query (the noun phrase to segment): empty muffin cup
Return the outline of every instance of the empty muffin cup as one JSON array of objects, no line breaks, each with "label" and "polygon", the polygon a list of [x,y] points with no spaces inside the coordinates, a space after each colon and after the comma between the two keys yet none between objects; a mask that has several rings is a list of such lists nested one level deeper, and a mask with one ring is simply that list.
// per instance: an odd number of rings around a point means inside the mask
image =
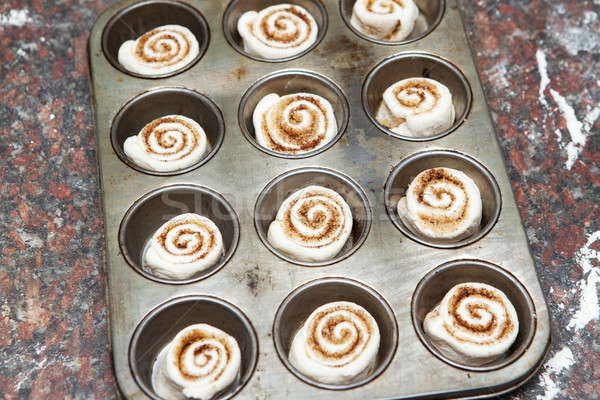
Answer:
[{"label": "empty muffin cup", "polygon": [[224,13],[222,24],[225,38],[234,49],[245,56],[257,61],[268,62],[283,62],[292,60],[301,57],[314,49],[321,41],[324,37],[328,26],[328,18],[326,9],[320,0],[295,0],[289,3],[299,6],[303,8],[312,15],[318,27],[318,33],[315,42],[309,47],[300,53],[287,57],[271,59],[250,54],[244,49],[243,41],[238,31],[237,24],[241,15],[249,11],[254,11],[259,12],[268,7],[281,4],[286,4],[289,2],[278,0],[232,0],[227,7]]},{"label": "empty muffin cup", "polygon": [[[141,93],[122,106],[112,121],[111,130],[111,143],[116,154],[125,164],[136,170],[147,174],[163,176],[182,174],[197,168],[210,160],[218,151],[223,141],[225,132],[225,123],[220,109],[206,96],[193,90],[176,87],[167,87],[154,89]],[[188,167],[173,171],[157,171],[148,169],[138,165],[124,153],[124,144],[127,138],[138,134],[146,125],[154,120],[169,115],[181,115],[191,119],[198,123],[204,131],[208,142],[206,151],[198,162]]]},{"label": "empty muffin cup", "polygon": [[353,12],[353,8],[356,0],[339,0],[339,10],[342,18],[348,27],[355,34],[361,38],[380,45],[398,45],[407,44],[421,39],[428,35],[438,26],[442,19],[445,11],[446,4],[445,0],[416,0],[414,1],[419,10],[419,15],[416,20],[414,28],[410,34],[405,39],[398,41],[389,41],[377,39],[368,36],[356,29],[350,22]]},{"label": "empty muffin cup", "polygon": [[[239,240],[239,223],[237,215],[225,198],[213,190],[202,186],[190,184],[176,184],[156,189],[144,195],[135,202],[125,214],[120,226],[118,239],[121,252],[129,265],[137,272],[147,278],[157,282],[173,284],[187,284],[206,278],[220,270],[230,259],[235,251]],[[144,255],[153,235],[159,227],[174,217],[187,213],[195,213],[208,218],[218,227],[222,237],[224,252],[217,262],[212,266],[199,272],[191,278],[176,280],[156,276],[144,268]]]},{"label": "empty muffin cup", "polygon": [[[109,63],[122,72],[140,78],[164,78],[178,74],[190,68],[202,58],[208,46],[210,39],[210,34],[208,25],[202,14],[193,7],[185,3],[173,0],[148,0],[135,3],[117,12],[107,23],[102,34],[102,50]],[[188,64],[179,69],[172,72],[154,75],[145,75],[130,71],[123,67],[118,60],[118,53],[122,44],[129,40],[135,40],[147,32],[157,27],[171,24],[184,26],[192,32],[198,41],[199,49],[198,55]]]},{"label": "empty muffin cup", "polygon": [[[407,52],[392,56],[380,62],[369,72],[363,84],[362,91],[362,102],[363,108],[368,117],[375,126],[383,132],[390,135],[404,140],[420,142],[438,139],[447,135],[457,129],[465,120],[470,110],[472,102],[472,91],[467,79],[458,67],[447,60],[432,54],[420,52]],[[452,100],[455,112],[455,120],[451,127],[441,132],[425,137],[417,137],[402,135],[383,126],[375,117],[378,109],[382,101],[385,90],[397,82],[409,78],[428,78],[436,81],[446,86],[452,95]]]},{"label": "empty muffin cup", "polygon": [[136,382],[146,395],[153,399],[160,400],[152,385],[152,377],[153,367],[158,355],[165,346],[171,342],[178,332],[193,324],[204,323],[211,325],[227,333],[235,338],[239,346],[241,354],[241,363],[239,377],[218,396],[219,400],[229,399],[239,393],[250,379],[256,367],[258,356],[258,341],[256,333],[251,323],[241,309],[226,301],[216,297],[201,295],[190,295],[171,299],[159,305],[148,313],[138,324],[133,333],[129,347],[129,363],[132,374]]},{"label": "empty muffin cup", "polygon": [[[501,211],[502,199],[500,189],[496,180],[489,170],[478,161],[468,155],[452,150],[427,150],[409,155],[393,168],[384,186],[384,201],[388,215],[395,227],[412,240],[425,245],[438,248],[457,248],[471,244],[479,240],[489,233],[497,221]],[[419,173],[428,169],[442,167],[455,169],[464,173],[474,181],[478,188],[481,195],[482,205],[482,217],[479,231],[470,236],[456,242],[438,241],[416,234],[406,226],[399,216],[397,208],[399,200],[404,197],[410,184]]]},{"label": "empty muffin cup", "polygon": [[[243,134],[250,143],[258,149],[266,153],[277,157],[294,159],[310,157],[325,151],[333,146],[343,135],[347,127],[350,113],[349,104],[342,90],[334,83],[326,77],[312,72],[296,70],[286,70],[267,75],[250,86],[242,97],[238,110],[238,122]],[[338,128],[337,134],[326,144],[312,151],[298,154],[287,154],[271,150],[259,144],[256,139],[253,121],[253,114],[256,106],[263,97],[271,93],[281,96],[302,92],[321,96],[331,104]]]},{"label": "empty muffin cup", "polygon": [[[531,297],[519,280],[506,270],[490,262],[479,260],[464,259],[447,262],[428,272],[418,284],[412,297],[411,312],[413,326],[420,340],[431,353],[443,361],[455,367],[467,370],[482,372],[490,371],[502,368],[517,360],[529,346],[535,334],[536,326],[536,311]],[[451,359],[442,353],[432,342],[424,331],[423,322],[425,317],[442,299],[451,288],[459,283],[474,282],[488,284],[502,291],[508,298],[516,310],[519,322],[519,331],[515,341],[503,357],[482,366],[469,366]]]},{"label": "empty muffin cup", "polygon": [[[364,191],[357,183],[347,176],[335,170],[318,167],[304,167],[288,171],[278,176],[268,183],[258,196],[254,212],[254,223],[258,236],[265,246],[275,255],[288,262],[308,267],[330,265],[346,258],[353,254],[364,242],[370,230],[372,219],[372,213],[368,199]],[[268,240],[268,232],[270,224],[274,221],[281,205],[290,195],[301,189],[314,185],[321,186],[336,192],[343,198],[348,205],[352,213],[353,223],[350,235],[340,252],[333,258],[329,260],[316,262],[300,261],[289,256],[274,247]]]},{"label": "empty muffin cup", "polygon": [[[310,281],[293,290],[283,301],[276,312],[273,327],[273,339],[278,356],[288,370],[305,383],[324,389],[343,390],[355,388],[366,384],[374,379],[384,371],[394,357],[398,341],[398,328],[394,313],[390,306],[384,298],[372,288],[363,283],[350,279],[338,277],[330,277]],[[376,320],[380,333],[380,344],[374,367],[367,376],[358,377],[355,381],[345,384],[324,384],[302,374],[291,364],[288,357],[293,338],[313,311],[324,304],[339,301],[346,301],[355,303],[364,308]]]}]

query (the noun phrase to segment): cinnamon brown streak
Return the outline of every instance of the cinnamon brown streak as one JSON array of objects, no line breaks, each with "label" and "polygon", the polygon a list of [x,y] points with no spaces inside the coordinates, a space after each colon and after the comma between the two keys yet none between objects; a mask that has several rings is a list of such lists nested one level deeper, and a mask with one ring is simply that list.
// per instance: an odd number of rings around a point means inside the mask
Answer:
[{"label": "cinnamon brown streak", "polygon": [[[427,109],[419,110],[419,112],[427,112],[431,110],[435,107],[441,96],[440,92],[436,86],[428,82],[419,80],[420,81],[410,80],[403,85],[396,87],[393,92],[399,103],[406,107],[410,107],[417,108],[426,98],[426,93],[428,92],[437,100],[429,107]],[[406,99],[400,96],[404,92],[408,95],[416,95],[420,99],[417,102]]]},{"label": "cinnamon brown streak", "polygon": [[[325,239],[333,243],[341,234],[343,230],[339,228],[345,224],[345,219],[338,209],[332,203],[337,204],[337,200],[324,193],[316,192],[309,192],[291,202],[284,215],[283,223],[286,234],[291,237],[307,246],[319,248],[325,245],[315,245]],[[303,202],[298,211],[298,215],[302,224],[315,230],[320,228],[327,224],[324,229],[319,235],[311,236],[306,236],[297,230],[292,221],[292,210],[298,202]],[[310,211],[317,206],[325,207],[330,216],[319,210],[312,219],[309,215]],[[317,197],[326,197],[328,201],[316,198]],[[341,210],[342,205],[338,205]]]},{"label": "cinnamon brown streak", "polygon": [[[437,198],[440,199],[445,195],[449,196],[451,200],[450,204],[445,207],[434,206],[427,202],[424,197],[425,190],[431,185],[439,183],[445,183],[458,188],[466,194],[466,188],[462,182],[446,172],[444,169],[431,169],[421,176],[419,181],[413,191],[417,198],[419,203],[425,204],[429,207],[434,207],[440,209],[446,209],[450,208],[456,199],[453,193],[444,189],[435,189],[434,192]],[[458,218],[442,215],[419,214],[420,219],[432,225],[441,225],[454,224],[458,223],[464,219],[469,205],[469,198],[465,195],[465,203],[461,209],[461,213]]]},{"label": "cinnamon brown streak", "polygon": [[[327,111],[318,99],[308,96],[292,96],[283,100],[279,100],[273,107],[276,107],[277,119],[274,127],[269,126],[267,119],[269,112],[266,112],[263,117],[263,130],[267,134],[270,149],[280,152],[291,153],[295,153],[299,151],[307,151],[316,148],[325,138],[325,133],[328,128]],[[295,102],[301,101],[305,101],[314,105],[319,111],[324,123],[323,128],[319,131],[319,115],[312,115],[312,120],[309,127],[301,129],[289,124],[284,121],[283,113],[286,107]],[[303,122],[300,112],[310,112],[311,110],[304,104],[300,104],[290,110],[290,119],[295,123]],[[290,143],[289,147],[274,140],[274,136],[282,136],[285,142]]]},{"label": "cinnamon brown streak", "polygon": [[[189,43],[182,49],[176,36],[163,29],[155,29],[146,33],[139,38],[135,51],[137,59],[150,63],[161,63],[165,65],[170,65],[175,64],[185,58],[190,53],[190,45]],[[144,52],[147,42],[150,47],[157,55],[151,56],[148,55]],[[170,45],[164,42],[166,40],[171,41],[176,46],[173,50]]]},{"label": "cinnamon brown streak", "polygon": [[[318,354],[323,360],[340,360],[351,355],[351,356],[345,363],[334,365],[337,367],[342,367],[352,362],[360,356],[359,348],[364,348],[366,344],[371,338],[373,331],[370,317],[361,310],[345,306],[340,305],[326,309],[316,314],[307,328],[308,345],[314,353]],[[343,311],[353,314],[358,320],[365,332],[356,325],[354,330],[355,334],[349,329],[343,331],[341,337],[336,337],[333,332],[337,326],[342,323],[353,323],[352,319],[345,318],[343,315],[331,316],[334,312]],[[325,325],[320,332],[323,338],[328,342],[337,345],[346,344],[345,348],[343,352],[332,352],[325,349],[318,340],[319,335],[318,328],[322,320],[325,320]]]},{"label": "cinnamon brown streak", "polygon": [[[506,337],[513,331],[514,327],[506,309],[503,299],[492,292],[484,288],[475,288],[463,285],[451,299],[448,304],[448,312],[451,313],[454,319],[460,327],[482,335],[494,332],[498,326],[499,320],[504,319],[504,323],[498,336],[492,337],[488,341],[480,342],[480,344],[490,344],[502,340]],[[467,309],[474,318],[481,318],[480,310],[490,313],[492,316],[487,324],[468,323],[458,312],[459,307],[461,302],[467,299],[472,299],[479,298],[488,300],[503,305],[505,316],[500,316],[494,315],[484,302],[468,305]],[[466,340],[455,336],[456,339],[464,342]]]},{"label": "cinnamon brown streak", "polygon": [[[405,7],[401,0],[388,0],[387,3],[387,14],[390,14],[394,12],[394,8],[393,3],[394,3],[401,7]],[[376,11],[373,7],[373,4],[379,0],[370,0],[367,3],[366,9],[370,12],[377,14],[386,14],[381,12]],[[383,3],[384,2],[380,0],[379,1]]]},{"label": "cinnamon brown streak", "polygon": [[[172,155],[180,155],[177,159],[181,159],[187,156],[198,146],[199,138],[199,134],[190,123],[183,119],[172,117],[163,117],[154,120],[145,126],[141,133],[141,137],[145,146],[146,151],[150,153],[159,154],[163,156]],[[173,127],[167,129],[159,127],[164,124],[172,124],[181,125],[193,134],[190,137],[184,132],[177,130]],[[150,142],[150,136],[155,137],[158,144],[164,149],[169,149],[169,151],[159,153],[154,150]],[[176,147],[175,145],[176,141],[167,137],[167,133],[177,131],[181,136],[181,143]],[[187,152],[183,153],[182,151],[188,144],[188,139],[192,142]]]},{"label": "cinnamon brown streak", "polygon": [[215,245],[215,236],[213,231],[207,226],[197,221],[189,220],[185,220],[183,221],[178,221],[168,225],[157,237],[158,242],[163,249],[170,254],[176,256],[181,255],[172,253],[168,248],[166,241],[170,231],[180,226],[189,225],[196,225],[199,229],[208,233],[208,242],[206,246],[206,252],[198,253],[204,245],[204,241],[202,233],[191,229],[184,229],[178,232],[178,236],[174,238],[173,243],[176,247],[184,249],[188,247],[189,241],[180,241],[180,237],[184,235],[194,235],[198,240],[197,245],[191,248],[189,248],[185,255],[189,255],[197,253],[195,260],[204,259],[210,251]]},{"label": "cinnamon brown streak", "polygon": [[[286,44],[294,42],[300,37],[301,30],[297,29],[292,33],[285,34],[279,30],[285,30],[285,24],[281,21],[289,20],[290,16],[284,14],[286,13],[292,14],[302,20],[306,24],[307,28],[306,37],[309,37],[312,29],[310,19],[301,11],[294,7],[287,7],[289,8],[275,10],[265,15],[260,24],[260,28],[266,38],[273,42],[266,44],[271,44],[275,42]],[[278,30],[271,32],[267,23],[268,19],[274,14],[279,14],[279,12],[283,14],[277,17],[274,24]]]},{"label": "cinnamon brown streak", "polygon": [[[178,369],[185,378],[189,380],[195,380],[202,376],[190,374],[186,369],[184,361],[185,355],[191,345],[197,342],[205,340],[213,340],[218,341],[223,345],[223,349],[220,348],[210,343],[206,343],[195,349],[194,356],[211,351],[211,350],[217,352],[217,359],[225,359],[224,366],[229,362],[231,356],[227,341],[223,340],[217,336],[209,335],[197,330],[192,332],[191,332],[180,341],[180,344],[176,351],[177,357]],[[224,370],[223,368],[210,378],[214,381],[218,380]],[[204,374],[204,376],[211,376],[219,365],[219,363],[215,363],[214,368]],[[204,356],[208,359],[206,363],[198,366],[203,367],[212,359],[212,355],[204,354]]]}]

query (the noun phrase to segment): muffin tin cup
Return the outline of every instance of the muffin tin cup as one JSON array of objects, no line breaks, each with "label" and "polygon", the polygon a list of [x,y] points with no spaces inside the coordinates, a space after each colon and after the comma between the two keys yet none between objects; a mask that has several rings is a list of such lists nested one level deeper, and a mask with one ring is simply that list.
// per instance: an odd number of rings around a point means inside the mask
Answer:
[{"label": "muffin tin cup", "polygon": [[351,23],[351,19],[354,5],[357,0],[339,0],[339,11],[342,18],[349,29],[360,38],[379,45],[383,45],[394,46],[408,44],[420,40],[434,31],[441,21],[445,12],[446,4],[446,0],[415,0],[415,3],[419,9],[419,15],[415,24],[415,28],[411,34],[403,40],[397,41],[388,41],[372,38],[357,30]]},{"label": "muffin tin cup", "polygon": [[[503,162],[459,13],[466,0],[420,0],[416,0],[433,30],[412,44],[375,43],[357,35],[346,25],[353,2],[345,0],[301,0],[297,2],[322,21],[320,42],[311,50],[288,60],[258,60],[244,55],[236,30],[237,17],[247,9],[259,10],[277,1],[181,0],[204,16],[210,26],[211,42],[202,59],[193,67],[169,77],[156,89],[156,80],[133,78],[111,65],[102,43],[109,24],[126,11],[148,1],[118,0],[99,17],[89,36],[89,59],[105,217],[107,274],[112,353],[116,378],[124,398],[147,398],[151,393],[140,388],[140,375],[130,367],[129,351],[132,334],[143,313],[174,298],[196,293],[225,298],[231,303],[241,305],[254,325],[261,352],[254,376],[235,398],[312,399],[371,398],[384,399],[482,397],[500,394],[523,384],[543,363],[551,342],[550,318]],[[420,280],[436,266],[464,258],[505,267],[520,280],[535,308],[535,325],[525,322],[510,362],[477,373],[443,361],[425,346],[410,324],[411,298]],[[385,343],[375,375],[346,387],[327,387],[308,381],[285,365],[291,337],[319,300],[349,299],[367,308],[377,320],[384,339],[402,344]],[[462,169],[476,181],[484,197],[484,233],[458,244],[429,243],[404,231],[395,217],[396,202],[420,170],[439,166]],[[169,107],[168,97],[159,92],[175,89],[193,92],[179,104],[199,113],[186,117],[214,116],[214,132],[228,132],[210,139],[214,156],[201,167],[158,175],[138,168],[122,155],[122,141],[135,134],[152,119],[166,114],[136,111],[125,126],[129,110],[147,103],[147,110],[163,109],[150,102],[150,93],[160,93],[154,99]],[[355,227],[345,248],[331,261],[305,264],[279,253],[267,242],[267,231],[282,202],[292,193],[311,184],[322,185],[339,192],[352,209]],[[328,147],[293,157],[270,153],[257,146],[250,119],[259,98],[270,91],[286,94],[299,90],[320,94],[332,103],[340,130]],[[227,252],[221,264],[191,279],[182,281],[161,280],[142,271],[142,255],[149,238],[162,223],[184,212],[197,212],[211,218],[222,231]],[[408,76],[429,76],[451,89],[457,114],[454,129],[428,138],[395,138],[372,119],[386,86]],[[443,298],[442,287],[427,285],[418,291],[419,313]],[[154,320],[148,339],[171,329],[171,318]],[[198,121],[209,135],[210,123]],[[338,289],[322,290],[334,282]],[[520,291],[509,287],[510,296]]]},{"label": "muffin tin cup", "polygon": [[[270,155],[282,158],[293,159],[307,158],[323,152],[334,146],[343,135],[346,130],[350,116],[348,100],[340,88],[328,78],[312,72],[300,70],[285,70],[273,73],[262,78],[247,89],[240,102],[238,110],[238,120],[241,131],[247,140],[258,149]],[[274,151],[259,144],[256,139],[253,121],[253,113],[258,102],[265,96],[271,93],[275,93],[281,96],[301,92],[320,95],[331,103],[338,127],[338,131],[331,141],[320,148],[302,154],[287,154]]]},{"label": "muffin tin cup", "polygon": [[[420,52],[404,52],[389,57],[377,64],[367,75],[362,88],[362,106],[369,119],[378,129],[387,134],[407,141],[422,142],[439,139],[455,131],[466,119],[470,111],[472,103],[472,91],[469,82],[461,70],[450,61],[432,53]],[[425,137],[413,137],[398,134],[380,124],[375,117],[378,108],[382,101],[384,91],[389,87],[400,80],[420,77],[429,78],[437,81],[446,86],[451,93],[456,114],[455,121],[451,127],[439,133]]]},{"label": "muffin tin cup", "polygon": [[[276,351],[281,361],[290,372],[304,382],[322,389],[337,390],[347,390],[367,384],[379,376],[388,366],[394,356],[398,342],[398,327],[393,310],[384,298],[372,288],[358,281],[340,277],[328,277],[307,282],[293,290],[281,303],[275,315],[273,326],[273,339]],[[294,337],[311,313],[317,308],[325,304],[336,301],[347,301],[355,303],[366,309],[377,322],[380,333],[380,346],[373,371],[366,376],[346,384],[324,384],[302,374],[289,361],[289,351]]]},{"label": "muffin tin cup", "polygon": [[230,303],[217,297],[202,295],[189,295],[171,299],[159,305],[149,312],[138,324],[133,333],[130,341],[128,354],[130,370],[137,384],[147,396],[155,400],[161,400],[154,390],[152,383],[152,372],[154,363],[162,349],[182,330],[191,325],[199,323],[205,323],[222,330],[236,339],[241,352],[241,363],[239,377],[220,394],[218,400],[230,399],[242,390],[253,374],[257,364],[259,351],[257,335],[251,323],[242,310]]},{"label": "muffin tin cup", "polygon": [[[274,0],[232,0],[228,5],[224,12],[222,21],[223,33],[227,41],[231,47],[241,54],[255,61],[275,63],[290,61],[301,57],[312,51],[322,41],[326,34],[328,27],[328,19],[327,10],[323,3],[319,0],[296,0],[289,2]],[[270,6],[277,5],[284,3],[288,3],[301,6],[309,12],[314,18],[319,30],[315,42],[307,49],[293,56],[271,59],[250,54],[244,50],[243,41],[237,30],[237,22],[240,16],[248,11],[254,11],[258,12]]]},{"label": "muffin tin cup", "polygon": [[[187,284],[204,279],[214,274],[224,267],[233,255],[238,245],[240,228],[237,215],[229,203],[218,193],[211,189],[202,186],[190,184],[177,184],[158,188],[144,195],[133,204],[125,214],[121,222],[118,237],[119,245],[123,256],[129,265],[137,272],[149,279],[157,282],[171,284]],[[198,273],[191,278],[178,280],[158,277],[143,268],[143,258],[148,245],[153,235],[159,227],[174,217],[185,213],[195,213],[206,217],[213,221],[220,230],[223,240],[224,253],[216,264]]]},{"label": "muffin tin cup", "polygon": [[[482,260],[468,259],[449,261],[428,272],[418,284],[413,295],[411,305],[411,315],[413,326],[417,335],[425,347],[434,355],[443,361],[455,367],[466,370],[480,372],[487,372],[503,368],[517,360],[526,350],[530,345],[535,334],[537,318],[534,304],[527,290],[516,277],[497,265]],[[514,343],[503,357],[482,366],[471,366],[452,359],[443,354],[431,341],[423,329],[423,321],[427,313],[437,305],[451,288],[459,283],[473,282],[489,284],[503,292],[514,306],[518,316],[519,324],[519,333]]]},{"label": "muffin tin cup", "polygon": [[[258,236],[265,246],[276,256],[290,263],[310,267],[315,267],[331,265],[351,256],[365,241],[369,233],[372,221],[371,208],[367,196],[357,183],[347,176],[335,170],[317,167],[304,167],[289,171],[278,176],[269,182],[261,192],[256,201],[254,212],[254,223]],[[351,233],[346,244],[337,256],[330,260],[318,262],[309,262],[297,260],[283,253],[271,245],[267,237],[269,225],[273,222],[281,205],[292,193],[311,185],[319,185],[333,190],[342,196],[352,211],[353,225]]]},{"label": "muffin tin cup", "polygon": [[[174,0],[148,0],[135,3],[123,9],[112,17],[105,27],[102,34],[102,49],[106,58],[112,66],[124,73],[137,78],[152,79],[164,78],[179,74],[194,66],[204,55],[210,42],[210,33],[208,24],[202,14],[195,8],[185,3]],[[118,62],[118,52],[121,44],[128,40],[134,40],[153,29],[168,24],[174,24],[186,27],[195,35],[199,45],[199,54],[188,64],[172,72],[153,75],[146,75],[127,70]]]},{"label": "muffin tin cup", "polygon": [[[208,162],[219,150],[224,139],[225,125],[221,111],[208,97],[196,91],[180,87],[163,87],[142,92],[130,100],[121,107],[113,119],[110,134],[112,147],[119,158],[126,164],[137,171],[151,175],[166,176],[183,174],[193,170]],[[188,167],[173,171],[156,171],[147,169],[138,165],[125,154],[123,147],[125,141],[128,137],[138,135],[145,125],[156,119],[173,114],[182,115],[196,121],[203,129],[206,135],[208,144],[206,152],[198,162]]]},{"label": "muffin tin cup", "polygon": [[[468,155],[452,150],[428,150],[409,155],[393,168],[384,186],[384,201],[389,218],[396,228],[409,238],[419,243],[433,247],[447,249],[457,248],[469,245],[481,239],[491,231],[499,218],[502,206],[502,196],[497,181],[489,170],[481,163]],[[398,201],[404,196],[410,184],[419,173],[427,169],[441,167],[452,168],[463,172],[475,182],[480,191],[482,202],[482,217],[480,230],[473,235],[456,242],[442,241],[436,241],[417,234],[410,230],[399,217],[397,209]]]}]

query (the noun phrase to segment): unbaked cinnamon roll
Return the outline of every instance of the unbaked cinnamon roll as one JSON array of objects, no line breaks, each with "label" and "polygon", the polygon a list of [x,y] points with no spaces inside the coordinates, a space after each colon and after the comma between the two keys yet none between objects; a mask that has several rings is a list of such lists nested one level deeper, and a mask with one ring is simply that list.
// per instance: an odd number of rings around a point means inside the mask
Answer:
[{"label": "unbaked cinnamon roll", "polygon": [[294,193],[285,200],[279,209],[275,220],[270,224],[268,232],[268,239],[272,246],[287,255],[299,261],[316,262],[329,260],[333,258],[341,251],[349,237],[352,229],[353,221],[352,213],[347,203],[336,191],[320,186],[309,186]]},{"label": "unbaked cinnamon roll", "polygon": [[276,59],[290,57],[303,52],[313,45],[317,38],[318,26],[312,15],[301,6],[289,4],[281,4],[268,7],[259,12],[249,11],[241,15],[238,21],[237,28],[240,35],[243,40],[244,50],[252,55],[269,59]]},{"label": "unbaked cinnamon roll", "polygon": [[446,86],[434,80],[426,78],[410,78],[399,81],[385,90],[382,101],[376,113],[376,120],[385,127],[398,134],[413,137],[424,137],[431,136],[444,131],[453,125],[455,118],[455,112],[451,94]]},{"label": "unbaked cinnamon roll", "polygon": [[373,370],[380,345],[380,334],[376,320],[362,307],[352,302],[340,301],[326,304],[313,311],[295,336],[290,349],[289,358],[290,363],[301,373],[320,382],[330,384],[344,384],[366,376]]},{"label": "unbaked cinnamon roll", "polygon": [[204,270],[208,269],[219,261],[224,251],[223,241],[219,228],[208,218],[192,213],[187,213],[176,216],[161,226],[153,235],[144,256],[144,263],[143,268],[156,276],[169,279],[187,279]]},{"label": "unbaked cinnamon roll", "polygon": [[126,155],[137,165],[146,169],[159,172],[171,172],[186,168],[198,163],[206,152],[208,146],[208,142],[206,134],[200,125],[192,119],[179,115],[170,115],[158,118],[145,125],[139,133],[126,139],[123,148]]},{"label": "unbaked cinnamon roll", "polygon": [[492,286],[481,283],[470,282],[456,285],[447,293],[439,304],[426,315],[423,324],[424,331],[438,349],[447,357],[457,362],[473,366],[483,365],[503,356],[515,341],[519,330],[519,322],[515,308],[503,292]]},{"label": "unbaked cinnamon roll", "polygon": [[398,215],[406,227],[418,236],[422,236],[429,239],[445,241],[458,241],[473,235],[480,230],[482,211],[482,202],[479,189],[473,180],[461,171],[448,168],[433,168],[421,172],[411,183],[406,192],[406,196],[401,198],[397,206]]},{"label": "unbaked cinnamon roll", "polygon": [[235,338],[223,331],[210,325],[201,323],[189,326],[178,333],[175,337],[160,353],[153,366],[152,381],[155,392],[162,398],[168,400],[191,398],[209,400],[232,384],[239,376],[241,361],[241,354],[239,346]]},{"label": "unbaked cinnamon roll", "polygon": [[155,28],[136,39],[124,42],[119,48],[118,57],[119,63],[127,70],[143,75],[159,75],[173,72],[185,67],[199,55],[199,45],[196,37],[188,28],[178,25],[163,25]]},{"label": "unbaked cinnamon roll", "polygon": [[321,96],[305,93],[298,93],[281,96],[273,93],[267,95],[261,99],[255,108],[253,115],[253,122],[257,142],[263,147],[280,153],[291,154],[305,153],[322,147],[329,143],[337,133],[337,124],[331,104]]},{"label": "unbaked cinnamon roll", "polygon": [[415,27],[415,23],[419,14],[419,10],[412,0],[358,0],[354,3],[352,15],[350,22],[353,27],[365,35],[372,38],[385,41],[400,41],[408,37]]}]

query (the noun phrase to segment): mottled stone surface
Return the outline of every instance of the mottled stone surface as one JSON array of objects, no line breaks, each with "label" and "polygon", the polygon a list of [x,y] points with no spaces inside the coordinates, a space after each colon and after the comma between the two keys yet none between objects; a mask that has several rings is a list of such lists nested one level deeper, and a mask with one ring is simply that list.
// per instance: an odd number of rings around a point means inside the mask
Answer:
[{"label": "mottled stone surface", "polygon": [[[101,210],[97,174],[93,118],[88,84],[86,44],[88,33],[97,15],[113,2],[108,0],[10,0],[0,3],[0,204],[0,398],[64,399],[116,398],[108,345]],[[461,0],[468,32],[521,213],[554,322],[554,345],[548,362],[542,371],[515,393],[504,397],[557,399],[600,398],[600,332],[598,294],[600,276],[600,138],[598,134],[600,110],[600,2],[529,1],[525,0],[478,1]]]},{"label": "mottled stone surface", "polygon": [[544,370],[516,393],[519,398],[596,399],[600,397],[600,331],[598,298],[600,275],[600,138],[598,132],[600,125],[600,1],[579,2],[514,0],[489,2],[479,1],[465,9],[466,25],[513,187],[535,260],[542,287],[549,305],[553,322],[553,348]]}]

